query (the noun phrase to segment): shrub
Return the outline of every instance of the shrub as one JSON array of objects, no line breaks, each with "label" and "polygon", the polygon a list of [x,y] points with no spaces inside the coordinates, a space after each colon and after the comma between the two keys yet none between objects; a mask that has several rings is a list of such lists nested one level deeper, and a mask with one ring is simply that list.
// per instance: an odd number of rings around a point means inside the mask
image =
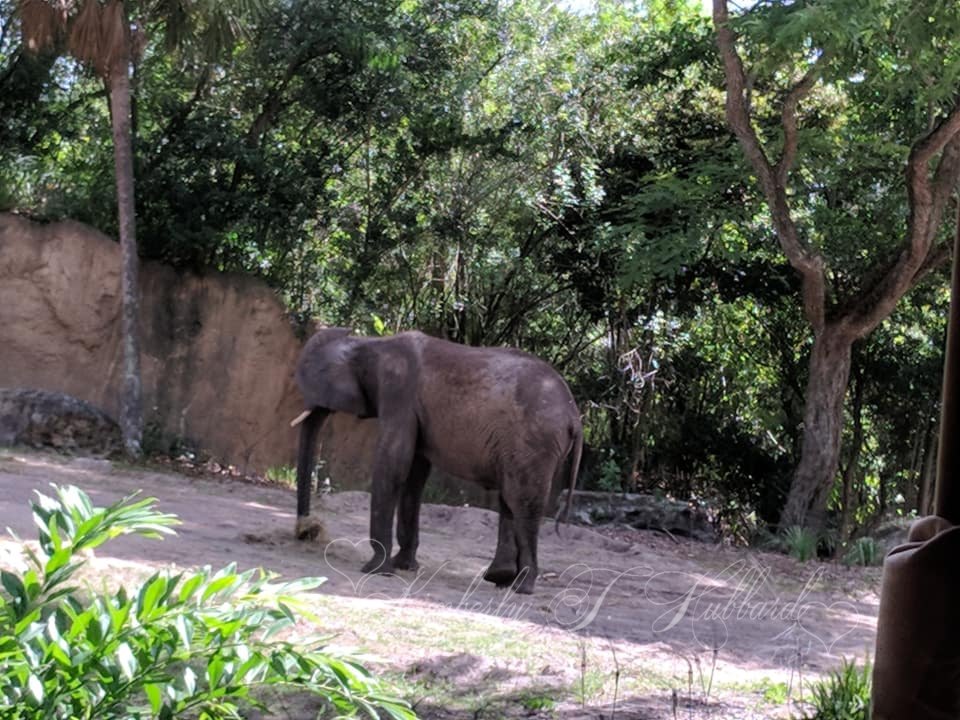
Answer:
[{"label": "shrub", "polygon": [[55,497],[39,494],[31,506],[40,537],[37,551],[24,544],[28,568],[22,572],[0,571],[0,705],[16,709],[3,717],[19,720],[82,718],[93,720],[190,717],[205,720],[239,717],[244,706],[262,707],[250,691],[265,685],[290,686],[319,695],[338,715],[364,711],[369,717],[414,718],[414,713],[402,701],[383,695],[369,673],[353,660],[314,649],[303,650],[277,635],[295,623],[296,593],[320,585],[321,578],[282,583],[260,569],[239,573],[233,564],[216,572],[208,568],[186,574],[156,573],[135,591],[93,592],[79,590],[76,575],[84,563],[84,553],[117,536],[132,533],[153,537],[171,533],[176,517],[153,510],[154,500],[127,498],[107,508],[95,508],[87,495],[75,487],[54,487]]},{"label": "shrub", "polygon": [[816,683],[813,688],[812,697],[813,715],[805,715],[805,720],[867,720],[869,715],[871,688],[870,666],[867,662],[862,668],[858,668],[855,662],[844,660],[839,670],[832,671],[827,678]]},{"label": "shrub", "polygon": [[818,538],[816,533],[806,528],[798,526],[791,526],[786,529],[783,534],[781,540],[782,546],[789,555],[801,562],[805,562],[815,557],[817,552]]},{"label": "shrub", "polygon": [[269,468],[266,472],[265,477],[268,481],[278,484],[290,487],[296,487],[296,468],[288,465],[278,466]]},{"label": "shrub", "polygon": [[869,566],[873,566],[881,564],[883,560],[883,553],[881,545],[873,538],[869,537],[862,537],[854,541],[844,556],[844,562],[849,565]]}]

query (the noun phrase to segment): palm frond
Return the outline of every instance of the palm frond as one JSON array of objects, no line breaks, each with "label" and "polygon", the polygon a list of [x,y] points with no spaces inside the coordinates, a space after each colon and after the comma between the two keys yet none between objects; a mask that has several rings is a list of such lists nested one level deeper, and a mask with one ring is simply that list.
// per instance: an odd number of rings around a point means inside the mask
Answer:
[{"label": "palm frond", "polygon": [[67,14],[67,2],[50,2],[46,0],[22,0],[19,6],[19,10],[21,21],[21,30],[24,46],[31,52],[35,53],[54,48],[61,38],[66,26]]},{"label": "palm frond", "polygon": [[182,0],[164,0],[159,15],[164,18],[164,44],[167,51],[172,52],[176,51],[183,47],[194,32],[194,18]]},{"label": "palm frond", "polygon": [[101,6],[99,0],[88,0],[82,4],[79,12],[71,25],[68,43],[68,47],[72,55],[84,63],[97,66],[101,53]]},{"label": "palm frond", "polygon": [[123,0],[109,0],[103,7],[101,19],[101,62],[98,66],[101,73],[107,74],[115,63],[130,57],[130,29],[125,10]]}]

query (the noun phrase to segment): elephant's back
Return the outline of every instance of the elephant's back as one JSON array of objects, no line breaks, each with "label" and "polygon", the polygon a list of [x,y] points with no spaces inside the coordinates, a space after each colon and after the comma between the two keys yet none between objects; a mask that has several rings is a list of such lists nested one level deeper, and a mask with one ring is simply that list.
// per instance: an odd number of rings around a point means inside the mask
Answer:
[{"label": "elephant's back", "polygon": [[418,414],[421,420],[421,441],[424,453],[434,464],[451,474],[485,483],[502,473],[504,466],[516,467],[564,456],[569,448],[569,439],[580,425],[579,410],[565,381],[550,365],[532,355],[519,351],[496,348],[471,348],[438,341],[423,349]]}]

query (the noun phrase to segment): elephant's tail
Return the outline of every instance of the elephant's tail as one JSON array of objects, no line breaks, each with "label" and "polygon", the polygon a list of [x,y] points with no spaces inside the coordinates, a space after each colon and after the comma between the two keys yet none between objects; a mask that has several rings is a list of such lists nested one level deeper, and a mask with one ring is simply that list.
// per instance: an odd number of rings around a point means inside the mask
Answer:
[{"label": "elephant's tail", "polygon": [[[573,432],[573,436],[574,443],[572,451],[568,456],[569,461],[568,472],[568,493],[565,507],[563,513],[563,521],[568,524],[571,510],[574,491],[576,487],[578,474],[582,455],[583,443],[583,432],[582,427],[578,425]],[[555,528],[556,533],[559,534],[559,527],[561,518],[560,513],[557,513]]]}]

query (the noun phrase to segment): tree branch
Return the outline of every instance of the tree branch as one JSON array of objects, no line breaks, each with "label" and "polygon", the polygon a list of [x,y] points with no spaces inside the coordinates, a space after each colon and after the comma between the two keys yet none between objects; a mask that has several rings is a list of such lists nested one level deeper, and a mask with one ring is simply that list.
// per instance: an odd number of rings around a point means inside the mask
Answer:
[{"label": "tree branch", "polygon": [[916,157],[916,162],[920,165],[926,165],[960,130],[960,103],[957,103],[945,119],[929,133],[915,144],[911,154],[911,158]]},{"label": "tree branch", "polygon": [[785,102],[783,112],[785,139],[784,155],[775,167],[770,163],[752,123],[745,95],[746,80],[743,63],[736,49],[736,38],[729,24],[729,15],[726,0],[713,0],[713,18],[726,81],[726,117],[746,156],[757,175],[769,208],[778,240],[791,266],[801,275],[804,311],[815,332],[820,332],[825,324],[826,286],[825,265],[821,254],[812,251],[801,241],[792,217],[786,191],[786,179],[796,151],[796,105],[812,88],[825,61],[823,55],[810,71],[790,92]]},{"label": "tree branch", "polygon": [[[948,202],[960,179],[960,101],[946,119],[915,143],[908,158],[906,173],[908,183],[909,223],[903,249],[898,259],[854,307],[843,320],[858,337],[863,337],[875,328],[893,309],[901,297],[942,259],[932,247],[937,230],[941,227]],[[942,151],[931,183],[929,162],[932,158],[931,148]],[[952,136],[946,133],[952,128]]]},{"label": "tree branch", "polygon": [[790,90],[786,98],[782,109],[781,118],[784,131],[784,146],[781,158],[776,167],[776,180],[779,185],[785,186],[796,155],[798,143],[797,110],[800,101],[808,95],[819,78],[823,68],[830,59],[830,55],[824,51],[817,59],[814,64],[799,82]]}]

